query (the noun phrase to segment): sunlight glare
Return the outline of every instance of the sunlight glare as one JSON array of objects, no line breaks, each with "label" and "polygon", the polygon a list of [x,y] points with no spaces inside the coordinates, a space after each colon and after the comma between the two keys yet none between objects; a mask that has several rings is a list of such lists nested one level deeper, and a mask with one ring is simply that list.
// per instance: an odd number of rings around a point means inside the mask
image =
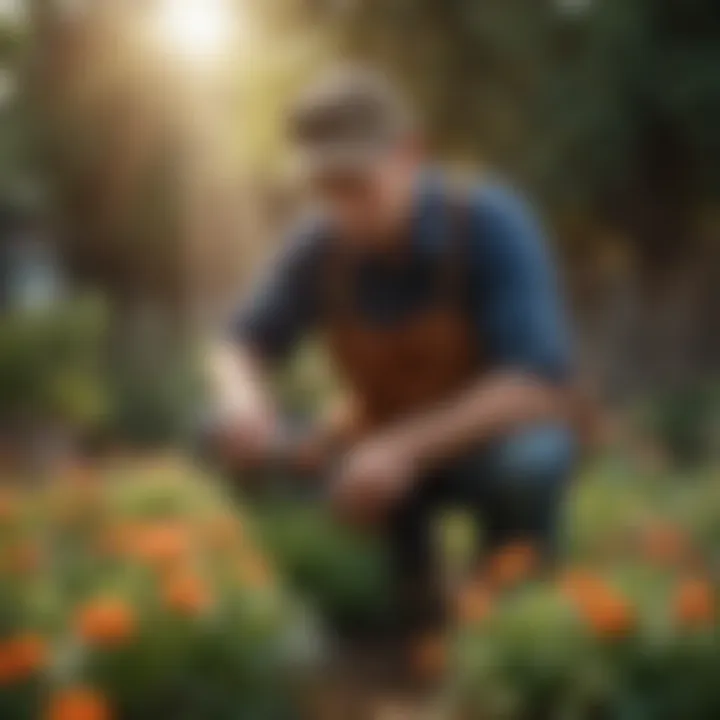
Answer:
[{"label": "sunlight glare", "polygon": [[228,0],[163,0],[160,7],[159,22],[159,29],[165,45],[195,62],[204,62],[218,58],[227,53],[232,41],[238,19],[229,4]]}]

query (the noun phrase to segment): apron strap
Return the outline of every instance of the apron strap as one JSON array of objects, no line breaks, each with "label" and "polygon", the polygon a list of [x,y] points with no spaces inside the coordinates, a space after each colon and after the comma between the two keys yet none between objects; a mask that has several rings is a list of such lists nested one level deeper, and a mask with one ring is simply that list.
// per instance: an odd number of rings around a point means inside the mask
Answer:
[{"label": "apron strap", "polygon": [[470,260],[470,240],[472,213],[472,207],[468,189],[454,185],[446,190],[447,236],[443,256],[443,266],[441,280],[441,299],[450,303],[461,306],[469,284],[468,264]]},{"label": "apron strap", "polygon": [[[454,306],[461,305],[469,283],[468,269],[472,207],[468,189],[454,185],[445,190],[444,212],[447,216],[447,234],[442,253],[439,282],[440,287],[439,300],[443,303],[447,302]],[[331,243],[324,269],[324,282],[330,317],[346,317],[353,314],[355,306],[353,299],[355,288],[353,280],[353,267],[355,260],[350,253]]]}]

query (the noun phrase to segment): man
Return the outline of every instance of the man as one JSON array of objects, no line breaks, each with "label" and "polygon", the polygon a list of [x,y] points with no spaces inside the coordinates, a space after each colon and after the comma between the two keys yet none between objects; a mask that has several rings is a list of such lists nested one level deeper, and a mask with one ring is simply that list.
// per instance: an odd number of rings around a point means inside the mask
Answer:
[{"label": "man", "polygon": [[368,69],[339,71],[309,90],[293,115],[291,129],[307,188],[319,206],[318,216],[295,231],[268,276],[238,312],[229,338],[212,356],[211,367],[220,408],[218,438],[226,456],[238,465],[259,463],[271,455],[279,432],[278,412],[265,380],[268,369],[288,355],[302,337],[313,331],[324,342],[350,395],[349,412],[318,434],[319,450],[340,459],[326,489],[340,517],[385,532],[395,565],[404,617],[426,624],[436,617],[429,526],[438,507],[449,501],[477,515],[490,550],[515,541],[532,542],[541,551],[551,552],[561,501],[572,466],[575,441],[567,422],[568,340],[554,274],[535,220],[517,196],[497,185],[482,184],[460,192],[426,167],[418,129],[403,101],[386,81]]}]

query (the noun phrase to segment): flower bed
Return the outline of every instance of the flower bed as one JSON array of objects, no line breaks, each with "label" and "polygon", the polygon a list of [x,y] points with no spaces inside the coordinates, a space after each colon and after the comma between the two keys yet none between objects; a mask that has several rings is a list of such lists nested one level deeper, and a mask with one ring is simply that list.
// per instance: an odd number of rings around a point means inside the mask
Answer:
[{"label": "flower bed", "polygon": [[693,484],[630,481],[626,484],[606,478],[592,478],[579,487],[572,508],[573,542],[567,564],[550,574],[537,567],[532,547],[520,544],[504,549],[462,593],[457,605],[457,627],[450,657],[446,687],[449,705],[464,718],[645,718],[653,720],[720,717],[720,626],[718,622],[717,548],[712,541],[710,518],[720,519],[714,484],[697,481]]},{"label": "flower bed", "polygon": [[253,545],[246,523],[241,522],[212,484],[171,463],[120,469],[101,482],[90,473],[75,471],[39,490],[3,490],[0,498],[0,716],[5,720],[44,718],[48,720],[106,720],[110,718],[237,718],[238,708],[257,718],[287,717],[288,695],[283,692],[283,667],[288,641],[300,625],[299,612],[281,588],[271,568]]}]

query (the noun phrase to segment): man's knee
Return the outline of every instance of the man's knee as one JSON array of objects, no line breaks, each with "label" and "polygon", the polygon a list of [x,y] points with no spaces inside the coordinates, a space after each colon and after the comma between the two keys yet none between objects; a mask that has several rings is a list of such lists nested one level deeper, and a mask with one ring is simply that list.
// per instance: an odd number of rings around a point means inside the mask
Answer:
[{"label": "man's knee", "polygon": [[576,456],[576,442],[572,432],[562,425],[542,425],[518,431],[497,442],[489,451],[486,469],[490,483],[495,490],[533,494],[537,492],[544,492],[563,483],[572,471]]}]

